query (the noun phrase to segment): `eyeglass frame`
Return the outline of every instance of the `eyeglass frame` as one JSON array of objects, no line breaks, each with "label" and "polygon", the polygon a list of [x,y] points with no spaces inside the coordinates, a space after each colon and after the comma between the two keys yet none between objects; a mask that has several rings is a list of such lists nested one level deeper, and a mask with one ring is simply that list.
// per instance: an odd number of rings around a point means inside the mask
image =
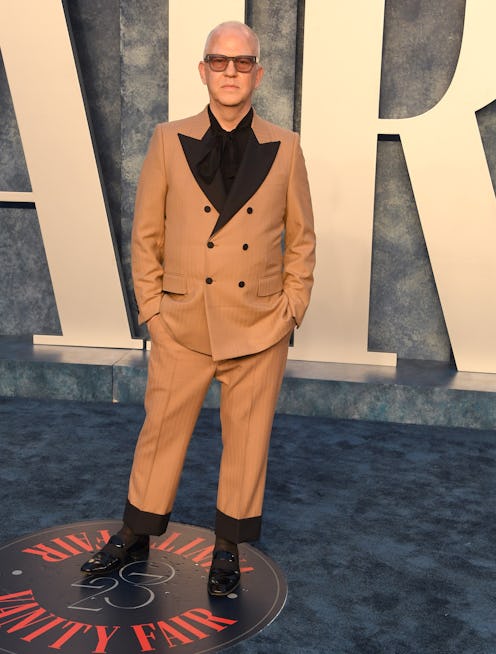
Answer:
[{"label": "eyeglass frame", "polygon": [[[230,56],[212,53],[204,56],[204,62],[208,64],[211,71],[214,72],[224,72],[227,68],[230,61],[232,61],[237,72],[246,74],[251,73],[255,65],[259,63],[259,58],[255,55],[246,55]],[[222,59],[225,63],[225,66],[220,70],[216,70],[212,68],[211,63],[212,58]],[[251,66],[249,70],[239,70],[238,65],[240,59],[247,59],[251,61]]]}]

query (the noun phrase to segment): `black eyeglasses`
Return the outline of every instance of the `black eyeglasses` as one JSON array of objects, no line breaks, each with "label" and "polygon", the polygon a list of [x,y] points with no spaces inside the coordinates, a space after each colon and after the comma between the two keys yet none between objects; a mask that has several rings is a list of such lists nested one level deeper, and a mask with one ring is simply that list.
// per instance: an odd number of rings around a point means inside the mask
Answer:
[{"label": "black eyeglasses", "polygon": [[225,71],[228,65],[229,61],[233,61],[236,71],[242,73],[250,73],[257,62],[257,57],[252,55],[244,55],[229,57],[225,55],[213,54],[207,54],[204,58],[204,60],[209,66],[212,71],[217,72],[221,72]]}]

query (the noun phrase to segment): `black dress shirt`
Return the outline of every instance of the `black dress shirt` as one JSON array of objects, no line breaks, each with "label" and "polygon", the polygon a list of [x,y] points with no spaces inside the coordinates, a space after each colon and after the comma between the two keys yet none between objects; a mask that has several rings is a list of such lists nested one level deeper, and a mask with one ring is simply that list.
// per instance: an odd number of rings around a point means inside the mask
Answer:
[{"label": "black dress shirt", "polygon": [[210,119],[210,127],[206,135],[210,146],[209,153],[198,163],[198,173],[206,183],[211,183],[216,173],[220,169],[227,196],[237,173],[248,141],[253,115],[252,107],[232,131],[227,131],[222,128],[212,112],[208,106],[208,111]]}]

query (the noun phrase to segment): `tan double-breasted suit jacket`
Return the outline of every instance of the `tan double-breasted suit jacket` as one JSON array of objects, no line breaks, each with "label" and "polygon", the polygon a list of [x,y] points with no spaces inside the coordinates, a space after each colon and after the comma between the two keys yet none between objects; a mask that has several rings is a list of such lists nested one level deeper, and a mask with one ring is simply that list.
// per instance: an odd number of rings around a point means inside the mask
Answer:
[{"label": "tan double-breasted suit jacket", "polygon": [[209,186],[197,175],[196,166],[206,153],[205,135],[210,125],[207,109],[194,117],[157,125],[143,166],[137,194],[132,243],[133,277],[141,324],[159,313],[175,339],[187,348],[210,355],[216,361],[259,352],[274,344],[301,322],[309,301],[313,278],[315,244],[311,203],[306,171],[297,134],[273,125],[254,114],[252,129],[240,168],[229,195],[225,198],[220,171]]}]

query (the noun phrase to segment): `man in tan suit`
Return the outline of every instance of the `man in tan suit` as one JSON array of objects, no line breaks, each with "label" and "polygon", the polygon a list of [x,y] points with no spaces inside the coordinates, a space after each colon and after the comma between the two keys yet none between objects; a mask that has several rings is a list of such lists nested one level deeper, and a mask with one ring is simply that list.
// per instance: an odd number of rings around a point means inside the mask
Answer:
[{"label": "man in tan suit", "polygon": [[214,553],[207,586],[211,595],[228,595],[240,582],[237,543],[259,537],[270,432],[283,375],[291,332],[301,323],[310,298],[315,257],[312,209],[304,160],[297,135],[261,119],[252,109],[252,94],[262,80],[258,39],[251,28],[233,21],[217,26],[208,36],[199,71],[211,99],[208,107],[193,117],[156,126],[139,180],[132,237],[132,268],[140,322],[147,324],[152,343],[145,400],[146,418],[137,443],[122,529],[81,568],[85,573],[103,574],[147,553],[150,536],[166,532],[188,444],[212,377],[221,383],[221,416],[223,449],[219,477]]}]

